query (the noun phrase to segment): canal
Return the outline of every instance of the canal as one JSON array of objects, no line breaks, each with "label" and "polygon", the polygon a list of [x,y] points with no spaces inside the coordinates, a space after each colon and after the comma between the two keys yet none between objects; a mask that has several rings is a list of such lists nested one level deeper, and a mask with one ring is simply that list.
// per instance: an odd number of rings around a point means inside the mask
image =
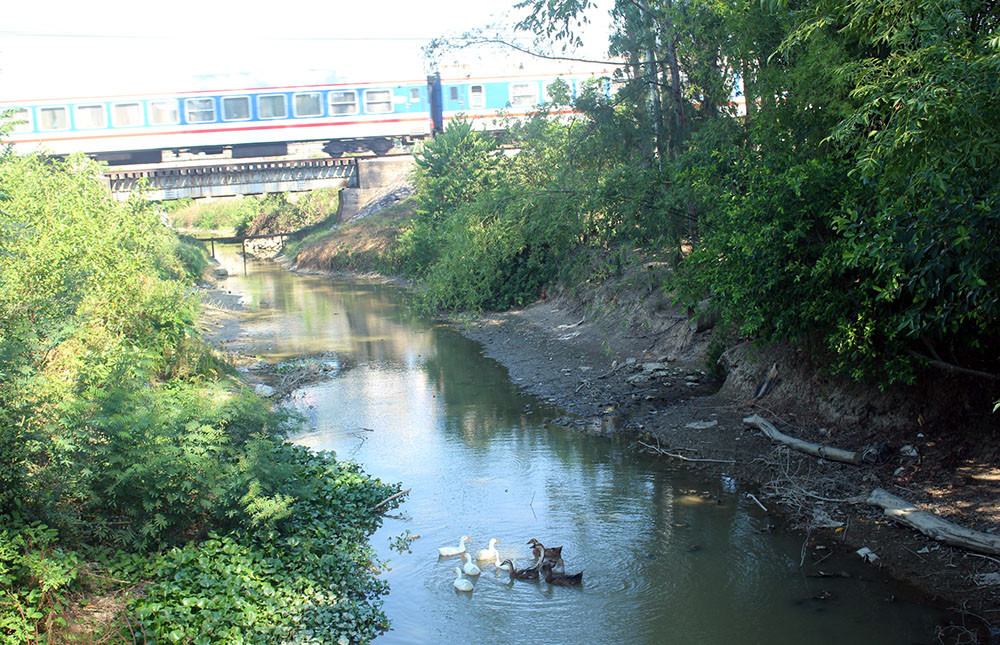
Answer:
[{"label": "canal", "polygon": [[[309,430],[290,440],[361,463],[369,473],[413,491],[372,538],[391,590],[383,602],[393,627],[377,643],[700,643],[831,643],[930,643],[944,616],[849,552],[808,550],[809,562],[823,556],[823,570],[848,577],[813,577],[817,567],[801,568],[803,535],[769,531],[770,519],[726,476],[712,478],[636,452],[627,439],[598,437],[554,425],[563,412],[519,391],[502,365],[484,357],[481,347],[448,326],[420,316],[406,307],[406,294],[394,286],[357,280],[295,275],[270,262],[248,261],[246,276],[239,256],[227,250],[219,258],[231,275],[219,285],[239,295],[253,315],[242,332],[259,359],[273,363],[314,356],[334,366],[327,378],[295,390],[290,402],[309,419]],[[542,582],[511,581],[485,562],[470,594],[453,588],[458,558],[438,558],[437,547],[457,545],[461,536],[470,536],[469,551],[485,549],[494,537],[500,554],[526,566],[530,561],[529,538],[563,548],[566,572],[585,572],[581,588],[554,587]]]}]

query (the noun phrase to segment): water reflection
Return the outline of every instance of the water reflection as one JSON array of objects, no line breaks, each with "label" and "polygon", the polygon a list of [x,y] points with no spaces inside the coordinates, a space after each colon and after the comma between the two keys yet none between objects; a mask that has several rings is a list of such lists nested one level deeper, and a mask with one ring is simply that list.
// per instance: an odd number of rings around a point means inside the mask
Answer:
[{"label": "water reflection", "polygon": [[[529,640],[548,643],[931,643],[937,612],[888,597],[900,591],[870,580],[876,574],[850,557],[832,556],[823,568],[851,571],[852,578],[807,578],[799,568],[801,537],[761,532],[766,522],[755,505],[744,503],[731,478],[706,479],[634,453],[617,440],[585,436],[549,423],[560,412],[520,393],[501,366],[483,357],[480,347],[447,328],[414,316],[403,306],[399,292],[388,286],[291,275],[272,265],[250,264],[249,276],[234,275],[226,284],[260,312],[249,331],[263,359],[334,351],[349,367],[330,380],[309,385],[295,393],[294,404],[308,416],[314,428],[294,441],[360,461],[371,473],[414,490],[396,518],[388,519],[373,543],[390,565],[385,575],[393,590],[384,602],[394,627],[379,643],[517,643]],[[528,538],[562,546],[568,572],[584,570],[584,585],[580,590],[519,581],[512,583],[486,565],[471,594],[456,593],[452,585],[457,558],[438,559],[436,547],[455,544],[462,534],[473,538],[470,550],[484,549],[492,536],[500,539],[500,555],[528,562]],[[407,555],[389,550],[390,539],[406,531],[420,535]]]}]

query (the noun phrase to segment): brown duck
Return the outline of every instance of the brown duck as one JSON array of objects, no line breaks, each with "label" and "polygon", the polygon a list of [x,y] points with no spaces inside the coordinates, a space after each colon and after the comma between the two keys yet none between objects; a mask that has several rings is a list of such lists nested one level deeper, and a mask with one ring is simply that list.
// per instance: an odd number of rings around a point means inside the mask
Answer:
[{"label": "brown duck", "polygon": [[561,554],[563,546],[548,548],[544,547],[544,544],[533,538],[526,543],[531,545],[533,554],[536,559],[536,568],[544,561],[548,560],[552,561],[554,570],[557,574],[564,572],[564,563]]},{"label": "brown duck", "polygon": [[524,580],[537,580],[539,577],[539,572],[538,565],[531,567],[520,569],[515,569],[511,560],[507,559],[502,564],[509,566],[510,581],[514,581],[515,579]]},{"label": "brown duck", "polygon": [[544,573],[546,582],[551,585],[566,586],[576,586],[582,583],[583,571],[571,575],[561,574],[553,572],[554,562],[547,560],[540,567]]}]

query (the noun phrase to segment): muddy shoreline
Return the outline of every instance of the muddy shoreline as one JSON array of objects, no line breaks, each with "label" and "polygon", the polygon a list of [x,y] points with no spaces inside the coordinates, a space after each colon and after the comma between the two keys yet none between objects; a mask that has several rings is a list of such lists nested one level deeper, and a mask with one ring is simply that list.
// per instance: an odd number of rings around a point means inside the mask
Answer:
[{"label": "muddy shoreline", "polygon": [[[1000,623],[996,584],[979,584],[1000,571],[1000,559],[974,554],[939,543],[885,519],[880,509],[841,501],[878,486],[922,504],[930,497],[927,491],[905,489],[887,476],[898,470],[897,460],[878,466],[852,466],[809,457],[780,448],[742,420],[751,413],[763,414],[790,431],[800,430],[822,439],[824,428],[807,428],[807,422],[768,400],[754,401],[707,373],[704,356],[711,334],[703,332],[680,311],[663,311],[659,328],[630,328],[614,312],[585,307],[569,298],[554,297],[520,310],[488,314],[469,320],[449,320],[457,331],[482,344],[484,354],[505,366],[515,384],[568,413],[558,422],[588,432],[622,435],[639,451],[653,445],[683,466],[711,475],[735,477],[742,496],[752,492],[767,510],[762,512],[762,525],[803,535],[803,570],[819,569],[817,563],[830,548],[852,552],[865,546],[879,557],[870,565],[873,576],[891,577],[913,586],[900,594],[924,594],[942,608],[956,611],[956,623],[944,643],[986,623]],[[234,295],[214,289],[207,291],[204,330],[207,340],[227,353],[250,383],[268,383],[270,375],[246,369],[255,359],[241,354],[240,327],[245,313]],[[312,276],[325,272],[288,267],[292,271]],[[406,285],[396,280],[364,275],[368,279]]]},{"label": "muddy shoreline", "polygon": [[[979,582],[993,580],[1000,560],[944,545],[886,519],[879,508],[844,501],[881,486],[894,493],[923,503],[931,494],[897,485],[890,475],[906,464],[906,456],[894,456],[878,466],[842,464],[803,455],[777,446],[742,419],[755,413],[771,419],[794,432],[802,430],[794,413],[773,411],[768,397],[756,401],[706,374],[704,359],[698,362],[700,351],[683,352],[654,334],[628,334],[611,318],[592,320],[572,303],[540,302],[522,310],[487,315],[460,327],[462,332],[483,344],[485,354],[507,366],[512,379],[524,389],[580,417],[576,424],[591,431],[625,433],[639,451],[654,445],[687,467],[714,475],[735,476],[745,494],[750,491],[767,507],[766,516],[780,530],[796,531],[804,537],[805,569],[809,569],[814,547],[855,551],[865,546],[879,557],[871,565],[873,574],[901,580],[942,608],[957,611],[955,633],[1000,619],[996,586]],[[705,346],[709,339],[689,339],[688,347]],[[812,430],[812,440],[824,440],[821,428]],[[763,382],[767,368],[762,360],[757,369]],[[685,321],[693,332],[695,322]]]}]

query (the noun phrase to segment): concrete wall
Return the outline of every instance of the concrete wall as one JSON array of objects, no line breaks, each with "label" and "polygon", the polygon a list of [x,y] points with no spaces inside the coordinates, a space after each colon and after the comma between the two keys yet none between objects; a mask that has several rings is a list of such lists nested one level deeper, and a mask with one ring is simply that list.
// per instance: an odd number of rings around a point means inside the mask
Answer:
[{"label": "concrete wall", "polygon": [[364,158],[358,159],[358,187],[341,189],[338,211],[338,221],[343,222],[351,220],[358,216],[365,205],[377,200],[393,191],[410,185],[410,174],[414,165],[413,156],[407,156]]}]

